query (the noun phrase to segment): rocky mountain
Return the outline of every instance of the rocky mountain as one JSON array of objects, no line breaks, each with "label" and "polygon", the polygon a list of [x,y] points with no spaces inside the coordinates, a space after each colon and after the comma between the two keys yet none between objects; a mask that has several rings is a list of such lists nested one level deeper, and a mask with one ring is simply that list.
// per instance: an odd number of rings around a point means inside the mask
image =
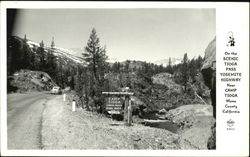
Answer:
[{"label": "rocky mountain", "polygon": [[[57,58],[58,59],[62,61],[66,64],[71,63],[80,64],[84,64],[83,58],[80,57],[77,52],[74,52],[74,51],[59,47],[56,46],[52,48],[50,47],[44,47],[45,51],[45,52],[49,52],[49,51],[53,52],[53,53]],[[28,39],[27,43],[31,49],[35,53],[38,47],[40,46],[39,43],[29,40]],[[13,38],[17,38],[19,37],[15,37]]]}]

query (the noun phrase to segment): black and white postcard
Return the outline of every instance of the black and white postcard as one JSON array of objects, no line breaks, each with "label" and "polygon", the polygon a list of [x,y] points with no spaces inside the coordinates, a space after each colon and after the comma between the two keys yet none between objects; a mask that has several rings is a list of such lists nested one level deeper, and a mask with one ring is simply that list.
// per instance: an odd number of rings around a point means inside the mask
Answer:
[{"label": "black and white postcard", "polygon": [[249,3],[215,3],[211,2],[203,3],[188,2],[183,3],[169,2],[1,2],[1,136],[1,155],[6,156],[12,155],[34,156],[157,156],[249,156],[249,8]]}]

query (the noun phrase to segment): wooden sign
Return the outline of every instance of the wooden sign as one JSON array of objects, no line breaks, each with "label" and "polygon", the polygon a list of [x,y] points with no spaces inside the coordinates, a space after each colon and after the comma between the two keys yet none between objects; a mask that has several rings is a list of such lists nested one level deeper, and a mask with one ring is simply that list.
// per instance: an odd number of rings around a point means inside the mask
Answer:
[{"label": "wooden sign", "polygon": [[[105,105],[106,111],[110,114],[121,114],[123,110],[124,114],[124,120],[127,126],[131,126],[132,120],[132,110],[130,96],[134,95],[134,93],[126,91],[124,92],[102,92],[102,94],[107,96],[106,107]],[[123,105],[123,98],[122,100],[121,96],[125,97],[124,104],[124,108]]]},{"label": "wooden sign", "polygon": [[110,96],[112,97],[107,97],[106,100],[106,104],[105,108],[108,113],[113,114],[121,114],[121,112],[123,109],[123,101],[121,97],[115,96]]}]

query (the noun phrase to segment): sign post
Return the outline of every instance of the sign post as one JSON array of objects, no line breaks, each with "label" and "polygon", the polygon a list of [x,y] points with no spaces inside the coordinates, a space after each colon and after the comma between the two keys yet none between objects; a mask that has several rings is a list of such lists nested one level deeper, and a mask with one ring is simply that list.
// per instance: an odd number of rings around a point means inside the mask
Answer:
[{"label": "sign post", "polygon": [[132,111],[131,100],[129,100],[128,105],[128,118],[127,125],[130,126],[131,126],[132,120]]},{"label": "sign post", "polygon": [[[102,94],[107,95],[109,96],[108,103],[106,105],[106,110],[111,114],[117,114],[121,113],[118,111],[123,109],[120,106],[121,106],[120,101],[111,101],[110,103],[110,100],[115,100],[119,97],[121,96],[125,96],[124,113],[123,111],[124,115],[123,114],[125,125],[130,126],[131,126],[132,120],[132,108],[131,103],[130,96],[135,94],[127,91],[125,92],[102,92]],[[119,106],[119,110],[117,107]]]},{"label": "sign post", "polygon": [[128,124],[128,112],[129,100],[129,96],[127,95],[125,95],[125,100],[124,113],[124,120],[126,124],[127,126]]}]

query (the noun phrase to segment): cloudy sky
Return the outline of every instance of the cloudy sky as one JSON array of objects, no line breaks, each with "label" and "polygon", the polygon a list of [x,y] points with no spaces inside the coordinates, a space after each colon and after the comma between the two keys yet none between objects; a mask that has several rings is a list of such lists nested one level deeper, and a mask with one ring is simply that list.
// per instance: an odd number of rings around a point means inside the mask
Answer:
[{"label": "cloudy sky", "polygon": [[52,38],[54,36],[56,46],[66,48],[83,48],[86,44],[92,28],[95,27],[102,45],[106,45],[108,58],[115,58],[120,61],[128,59],[148,61],[154,61],[171,57],[182,58],[184,53],[188,53],[188,57],[192,58],[199,55],[204,56],[204,51],[209,42],[216,36],[215,19],[215,9],[21,9],[18,14],[14,29],[13,34],[22,37],[26,34],[28,39],[38,42],[42,40],[49,46]]}]

